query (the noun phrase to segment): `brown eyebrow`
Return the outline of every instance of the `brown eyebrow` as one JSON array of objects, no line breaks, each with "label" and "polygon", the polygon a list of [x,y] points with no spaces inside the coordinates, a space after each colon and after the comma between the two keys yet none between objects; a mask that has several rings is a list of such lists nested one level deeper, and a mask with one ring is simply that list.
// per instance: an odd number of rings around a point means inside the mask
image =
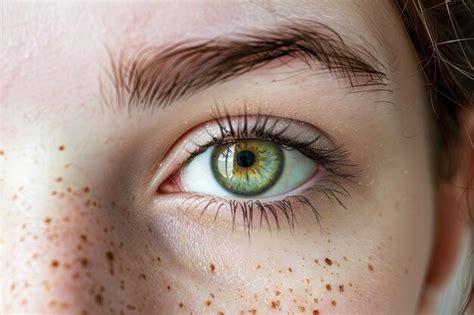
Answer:
[{"label": "brown eyebrow", "polygon": [[372,53],[362,47],[357,48],[348,46],[336,32],[324,24],[308,21],[300,21],[274,27],[264,30],[257,30],[206,40],[187,40],[163,47],[145,47],[128,57],[123,50],[117,60],[109,50],[110,67],[106,72],[114,88],[112,93],[106,88],[106,84],[101,79],[100,90],[102,102],[120,107],[165,107],[178,100],[187,97],[212,85],[226,81],[263,66],[274,60],[301,59],[311,68],[316,61],[339,79],[345,79],[351,87],[356,88],[363,86],[386,86],[386,75],[382,70],[382,65]]}]

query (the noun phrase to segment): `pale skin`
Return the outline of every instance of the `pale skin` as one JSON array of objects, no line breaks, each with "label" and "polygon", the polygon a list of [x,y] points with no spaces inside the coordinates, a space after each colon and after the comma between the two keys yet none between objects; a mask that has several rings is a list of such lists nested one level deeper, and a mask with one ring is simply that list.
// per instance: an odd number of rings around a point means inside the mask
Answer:
[{"label": "pale skin", "polygon": [[[97,314],[252,313],[342,313],[409,314],[430,310],[433,298],[422,299],[448,280],[452,266],[441,265],[433,256],[437,247],[435,223],[439,201],[435,198],[438,188],[434,185],[428,123],[429,106],[417,60],[393,7],[387,2],[325,2],[289,4],[287,3],[208,2],[143,4],[5,4],[4,8],[1,71],[2,117],[0,145],[2,170],[2,252],[3,309],[5,313]],[[318,127],[350,151],[350,161],[357,165],[361,175],[347,187],[352,196],[345,201],[346,209],[319,196],[311,197],[321,210],[321,225],[310,219],[301,219],[292,232],[284,224],[281,231],[253,228],[250,239],[237,221],[234,233],[228,218],[201,217],[199,209],[178,206],[186,196],[161,196],[155,192],[175,165],[170,154],[185,133],[211,119],[216,98],[230,114],[257,113],[298,120]],[[107,46],[112,52],[144,45],[163,45],[190,38],[209,38],[254,28],[270,27],[283,20],[299,18],[323,22],[344,36],[348,44],[369,46],[386,68],[390,92],[354,93],[328,72],[315,75],[309,69],[294,77],[289,72],[306,66],[299,62],[256,70],[204,90],[153,114],[129,113],[100,103],[98,80],[108,63]],[[448,225],[454,231],[466,229],[463,218]],[[431,269],[438,275],[433,284],[426,280]],[[453,248],[462,243],[462,232],[452,241]],[[457,195],[447,189],[448,198],[456,199]],[[311,218],[300,208],[300,218]]]}]

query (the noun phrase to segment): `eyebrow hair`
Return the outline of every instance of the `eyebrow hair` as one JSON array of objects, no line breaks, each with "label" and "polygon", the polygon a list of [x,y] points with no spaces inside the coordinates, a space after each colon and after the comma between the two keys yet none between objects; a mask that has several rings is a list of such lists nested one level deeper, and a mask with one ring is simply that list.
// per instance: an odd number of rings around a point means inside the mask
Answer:
[{"label": "eyebrow hair", "polygon": [[300,59],[312,69],[316,61],[339,79],[345,79],[353,89],[365,86],[385,86],[387,77],[381,62],[364,47],[349,47],[338,33],[326,25],[311,21],[299,21],[275,26],[270,29],[256,30],[205,40],[187,40],[163,47],[152,46],[141,49],[127,57],[124,50],[115,61],[113,53],[109,50],[110,68],[105,71],[113,87],[113,91],[108,90],[105,83],[100,79],[100,95],[102,103],[111,104],[120,108],[127,106],[132,107],[165,107],[180,99],[185,98],[210,86],[227,81],[240,75],[260,68],[275,60],[279,60],[285,63],[292,59]]}]

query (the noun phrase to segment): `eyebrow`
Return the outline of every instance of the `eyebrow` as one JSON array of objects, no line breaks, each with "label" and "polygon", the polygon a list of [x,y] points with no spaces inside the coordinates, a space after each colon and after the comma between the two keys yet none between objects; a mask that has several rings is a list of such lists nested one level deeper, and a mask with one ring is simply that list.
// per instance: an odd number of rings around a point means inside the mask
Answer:
[{"label": "eyebrow", "polygon": [[100,95],[102,103],[121,108],[128,106],[129,110],[134,107],[150,108],[165,107],[181,99],[186,98],[213,85],[224,82],[246,73],[260,68],[275,60],[280,60],[285,64],[294,59],[300,59],[312,69],[317,64],[332,73],[339,79],[345,79],[353,89],[370,86],[386,86],[387,77],[381,62],[364,47],[350,47],[337,32],[322,23],[310,21],[299,21],[272,27],[268,29],[260,29],[203,40],[187,40],[166,46],[153,46],[145,47],[130,55],[122,50],[117,59],[109,49],[110,64],[105,70],[109,82],[113,87],[112,92],[104,81],[100,79]]}]

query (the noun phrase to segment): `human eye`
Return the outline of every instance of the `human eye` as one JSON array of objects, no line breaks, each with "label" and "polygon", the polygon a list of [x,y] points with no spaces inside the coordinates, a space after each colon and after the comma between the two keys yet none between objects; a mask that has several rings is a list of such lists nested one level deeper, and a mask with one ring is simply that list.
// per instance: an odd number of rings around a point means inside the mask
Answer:
[{"label": "human eye", "polygon": [[[213,120],[197,127],[181,140],[184,144],[178,150],[187,154],[170,175],[159,187],[158,193],[163,195],[184,194],[183,204],[192,209],[203,208],[199,212],[203,215],[213,210],[214,219],[221,217],[229,219],[233,225],[239,224],[249,231],[255,226],[281,229],[280,215],[286,218],[290,229],[294,229],[298,215],[309,211],[314,219],[319,223],[320,197],[344,206],[343,199],[349,197],[349,192],[345,185],[355,174],[349,160],[349,152],[341,145],[336,145],[327,134],[313,126],[304,122],[281,117],[245,114],[240,116],[231,116],[217,117]],[[174,159],[180,160],[177,154]]]}]

